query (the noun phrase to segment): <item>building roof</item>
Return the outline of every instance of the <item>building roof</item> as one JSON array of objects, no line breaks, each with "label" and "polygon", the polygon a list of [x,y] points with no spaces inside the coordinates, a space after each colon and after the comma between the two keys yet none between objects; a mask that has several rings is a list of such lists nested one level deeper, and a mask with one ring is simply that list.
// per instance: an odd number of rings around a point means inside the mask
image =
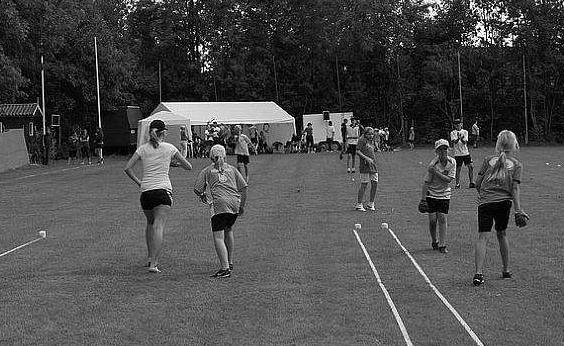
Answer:
[{"label": "building roof", "polygon": [[27,104],[0,104],[0,117],[29,117],[42,116],[42,112],[41,109],[37,103],[31,103]]}]

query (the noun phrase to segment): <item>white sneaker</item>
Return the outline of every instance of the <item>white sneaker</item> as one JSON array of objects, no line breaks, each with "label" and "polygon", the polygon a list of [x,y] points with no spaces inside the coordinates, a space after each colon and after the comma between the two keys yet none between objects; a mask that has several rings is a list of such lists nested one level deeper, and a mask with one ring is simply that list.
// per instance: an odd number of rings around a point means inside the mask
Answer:
[{"label": "white sneaker", "polygon": [[355,208],[357,211],[366,212],[366,210],[362,204],[357,204]]},{"label": "white sneaker", "polygon": [[349,168],[347,168],[347,173],[351,173],[351,169]]},{"label": "white sneaker", "polygon": [[156,266],[150,266],[148,269],[149,272],[152,273],[159,273],[162,271]]},{"label": "white sneaker", "polygon": [[367,209],[373,211],[377,210],[375,209],[375,205],[372,201],[372,203],[368,203]]}]

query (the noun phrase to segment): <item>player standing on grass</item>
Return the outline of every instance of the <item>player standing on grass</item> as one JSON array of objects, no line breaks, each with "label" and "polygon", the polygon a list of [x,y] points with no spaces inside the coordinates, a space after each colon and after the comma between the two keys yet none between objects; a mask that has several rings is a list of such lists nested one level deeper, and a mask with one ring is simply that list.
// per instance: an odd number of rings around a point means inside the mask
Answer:
[{"label": "player standing on grass", "polygon": [[455,129],[451,131],[450,138],[454,148],[454,154],[457,166],[456,168],[455,189],[460,188],[460,175],[462,164],[466,165],[468,169],[469,184],[469,188],[475,188],[473,169],[473,163],[467,146],[469,137],[468,136],[468,131],[463,129],[462,128],[462,123],[460,119],[454,119]]},{"label": "player standing on grass", "polygon": [[[212,277],[221,278],[229,277],[233,268],[233,255],[234,237],[232,228],[238,216],[243,215],[247,196],[247,184],[241,173],[232,166],[225,162],[226,154],[225,148],[220,145],[214,145],[210,151],[210,157],[213,163],[201,171],[197,178],[194,189],[195,194],[200,198],[203,203],[210,205],[211,213],[211,225],[214,241],[215,249],[219,259],[221,267]],[[209,188],[211,196],[206,195],[206,188]]]},{"label": "player standing on grass", "polygon": [[344,118],[340,128],[342,139],[342,145],[341,152],[339,155],[339,159],[342,160],[344,152],[345,154],[346,152],[347,145],[346,147],[347,139],[347,125],[348,119]]},{"label": "player standing on grass", "polygon": [[[172,204],[172,187],[169,177],[169,169],[172,158],[176,159],[184,169],[191,170],[192,166],[180,153],[176,147],[163,141],[168,130],[162,120],[153,120],[150,124],[149,129],[150,141],[137,148],[125,167],[125,172],[141,189],[140,202],[147,221],[145,236],[148,249],[148,271],[155,273],[161,272],[157,266],[163,243],[163,236],[166,220]],[[143,173],[142,181],[135,175],[133,168],[139,159],[142,163]]]},{"label": "player standing on grass", "polygon": [[237,156],[237,167],[238,171],[242,174],[244,173],[245,181],[249,182],[248,164],[250,161],[250,156],[249,147],[253,145],[249,137],[242,133],[242,128],[239,124],[234,127],[234,135],[235,147],[234,152]]},{"label": "player standing on grass", "polygon": [[375,209],[375,198],[377,190],[378,176],[378,171],[376,163],[376,146],[374,142],[374,130],[370,127],[366,127],[363,135],[358,141],[356,148],[360,161],[359,165],[360,177],[360,186],[358,192],[356,210],[365,212],[366,210],[363,205],[363,202],[365,191],[369,183],[371,183],[369,202],[367,206],[368,209],[374,211]]},{"label": "player standing on grass", "polygon": [[483,267],[486,253],[487,240],[494,222],[502,261],[502,278],[511,278],[512,274],[509,270],[509,245],[506,235],[506,229],[508,224],[512,202],[514,203],[515,217],[516,224],[520,227],[525,226],[529,216],[521,210],[520,195],[520,184],[522,172],[522,164],[514,155],[520,148],[514,132],[503,130],[498,135],[495,150],[497,155],[492,155],[485,158],[478,174],[477,187],[479,195],[478,218],[479,236],[475,244],[475,274],[472,283],[477,286],[484,283]]},{"label": "player standing on grass", "polygon": [[[446,237],[448,225],[447,218],[450,203],[451,193],[450,183],[455,178],[456,166],[456,160],[448,156],[447,152],[449,147],[449,142],[444,139],[440,139],[435,142],[435,151],[437,155],[429,164],[422,188],[422,203],[426,204],[426,210],[419,210],[428,213],[429,221],[429,229],[431,237],[433,250],[438,250],[442,253],[447,253],[446,244]],[[439,229],[438,240],[437,239],[437,224]]]},{"label": "player standing on grass", "polygon": [[358,125],[358,119],[351,119],[351,125],[346,127],[347,151],[347,173],[355,173],[355,161],[357,149],[357,145],[360,134],[360,128]]}]

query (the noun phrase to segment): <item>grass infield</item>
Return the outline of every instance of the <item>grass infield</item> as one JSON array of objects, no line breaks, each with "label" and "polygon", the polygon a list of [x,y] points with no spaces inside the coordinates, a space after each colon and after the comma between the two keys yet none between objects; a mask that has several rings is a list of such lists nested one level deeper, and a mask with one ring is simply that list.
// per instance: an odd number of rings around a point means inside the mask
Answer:
[{"label": "grass infield", "polygon": [[[431,250],[426,216],[417,212],[421,184],[427,162],[434,156],[430,148],[379,154],[380,179],[375,212],[360,213],[354,210],[359,175],[350,175],[336,153],[252,156],[249,197],[245,215],[235,224],[235,271],[229,279],[214,279],[207,277],[219,268],[209,225],[209,212],[192,193],[196,173],[208,163],[206,159],[193,159],[194,171],[170,168],[175,200],[165,232],[165,245],[161,261],[162,274],[148,274],[145,267],[144,217],[140,209],[138,190],[123,172],[126,157],[109,157],[104,166],[77,166],[70,169],[62,162],[46,167],[29,167],[0,174],[0,253],[38,237],[38,230],[46,230],[48,238],[0,258],[1,311],[0,344],[264,344],[401,345],[406,343],[352,231],[355,223],[363,224],[359,233],[415,345],[473,345],[471,338],[424,281],[389,233],[379,228],[386,221],[439,290],[486,345],[564,345],[564,243],[561,229],[564,222],[564,147],[533,147],[520,150],[524,166],[521,202],[532,219],[528,227],[518,230],[511,219],[508,235],[510,240],[512,280],[501,280],[501,261],[494,233],[490,238],[485,267],[485,285],[475,288],[471,283],[474,268],[473,241],[477,236],[476,191],[468,188],[467,169],[462,169],[462,189],[454,191],[449,218],[448,255]],[[472,151],[476,173],[485,155],[492,152],[492,147]]]}]

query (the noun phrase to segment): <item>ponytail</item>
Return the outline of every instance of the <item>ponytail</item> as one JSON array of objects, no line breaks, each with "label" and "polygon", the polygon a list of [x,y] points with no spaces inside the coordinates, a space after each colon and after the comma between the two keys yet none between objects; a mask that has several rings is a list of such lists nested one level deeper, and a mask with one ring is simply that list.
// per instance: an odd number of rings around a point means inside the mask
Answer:
[{"label": "ponytail", "polygon": [[154,129],[150,129],[149,136],[150,137],[149,140],[153,148],[157,148],[159,145],[159,141],[158,137],[157,130],[153,128]]},{"label": "ponytail", "polygon": [[506,163],[507,159],[506,151],[501,151],[498,157],[498,159],[493,168],[492,171],[486,181],[500,184],[504,182],[508,175]]}]

